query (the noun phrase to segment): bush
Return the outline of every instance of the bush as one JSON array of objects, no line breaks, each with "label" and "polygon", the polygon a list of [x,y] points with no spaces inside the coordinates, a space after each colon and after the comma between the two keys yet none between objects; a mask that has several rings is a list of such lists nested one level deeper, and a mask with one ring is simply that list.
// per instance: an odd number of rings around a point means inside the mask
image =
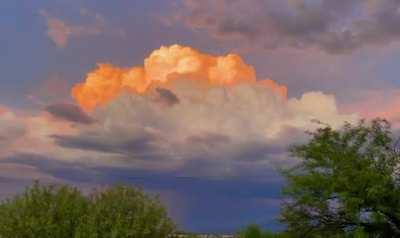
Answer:
[{"label": "bush", "polygon": [[41,186],[36,182],[32,187],[27,189],[22,195],[18,196],[11,200],[4,201],[0,206],[0,237],[15,238],[35,237],[46,238],[69,238],[74,237],[75,231],[80,224],[80,220],[86,214],[89,203],[86,198],[82,196],[78,190],[67,186],[55,187],[57,186]]},{"label": "bush", "polygon": [[289,231],[297,237],[365,237],[365,233],[372,237],[400,237],[400,181],[399,177],[400,155],[393,147],[393,143],[390,125],[387,121],[378,119],[368,123],[362,121],[356,125],[346,124],[341,130],[335,130],[328,126],[319,129],[311,134],[312,138],[308,143],[293,147],[292,154],[302,161],[299,165],[285,173],[288,183],[285,190],[287,201],[284,205],[282,213],[282,221],[287,224]]},{"label": "bush", "polygon": [[0,205],[0,237],[15,238],[103,238],[126,238],[130,237],[153,238],[166,237],[174,231],[174,226],[165,209],[157,199],[147,196],[142,191],[132,187],[124,186],[116,186],[94,192],[88,197],[83,196],[78,189],[67,186],[43,186],[36,183],[22,194],[11,199],[3,201]]},{"label": "bush", "polygon": [[123,186],[118,186],[94,193],[91,198],[91,203],[87,214],[82,225],[79,230],[79,237],[91,238],[126,237],[159,238],[163,238],[172,233],[174,226],[172,222],[168,217],[166,211],[157,199],[150,198],[140,190],[134,188]]}]

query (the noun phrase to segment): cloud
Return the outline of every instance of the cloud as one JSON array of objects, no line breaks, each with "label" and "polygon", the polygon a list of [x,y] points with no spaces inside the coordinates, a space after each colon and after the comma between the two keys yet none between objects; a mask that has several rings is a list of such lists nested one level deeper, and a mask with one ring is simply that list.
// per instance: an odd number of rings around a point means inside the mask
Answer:
[{"label": "cloud", "polygon": [[92,36],[96,36],[110,32],[116,33],[122,37],[125,33],[121,30],[115,30],[115,28],[111,28],[103,16],[97,13],[93,13],[83,8],[80,13],[82,18],[88,19],[88,23],[76,24],[71,24],[59,18],[52,15],[45,10],[41,10],[40,13],[46,20],[47,24],[47,34],[49,38],[53,41],[58,48],[66,48],[70,40],[73,39],[83,38]]},{"label": "cloud", "polygon": [[79,107],[73,104],[63,103],[59,103],[57,104],[53,104],[46,107],[46,111],[47,111],[54,116],[68,121],[85,124],[90,124],[95,122],[95,120],[88,115]]},{"label": "cloud", "polygon": [[[255,70],[238,55],[213,56],[185,46],[174,45],[157,49],[145,60],[144,67],[123,68],[109,64],[100,64],[98,68],[88,73],[85,81],[73,87],[72,94],[81,108],[97,122],[82,124],[67,134],[55,131],[49,136],[55,147],[64,151],[63,159],[67,161],[71,153],[92,163],[154,171],[167,171],[187,176],[243,176],[253,174],[261,174],[267,169],[286,165],[292,163],[287,154],[287,147],[291,144],[305,141],[304,130],[315,128],[311,121],[316,119],[338,127],[345,121],[353,122],[358,118],[351,114],[342,114],[338,112],[334,96],[318,92],[307,92],[298,98],[287,98],[287,88],[269,79],[257,80]],[[71,105],[57,105],[52,114],[82,122],[82,112],[73,107],[74,115],[65,115],[65,110],[70,114]]]},{"label": "cloud", "polygon": [[79,153],[74,153],[74,151],[68,151],[54,144],[51,136],[57,133],[60,133],[66,135],[77,133],[80,125],[85,126],[89,126],[89,124],[76,124],[69,121],[59,119],[52,116],[47,112],[38,112],[20,111],[16,112],[11,109],[7,109],[0,114],[0,160],[16,154],[22,154],[45,155],[60,160],[64,160],[73,161],[79,158]]},{"label": "cloud", "polygon": [[307,139],[303,131],[317,127],[310,121],[317,119],[338,128],[345,121],[353,122],[358,118],[354,115],[338,113],[335,97],[321,92],[307,92],[297,98],[287,98],[287,87],[268,79],[257,79],[255,70],[238,55],[230,54],[223,56],[210,55],[189,47],[174,45],[161,47],[153,52],[145,59],[143,67],[139,66],[124,68],[108,64],[101,64],[87,75],[86,79],[72,88],[72,95],[80,107],[70,104],[53,104],[37,115],[20,115],[15,119],[24,122],[26,133],[12,148],[12,155],[25,154],[40,156],[45,156],[54,160],[71,163],[81,162],[93,167],[127,168],[137,170],[156,172],[166,172],[181,176],[210,177],[263,176],[264,172],[271,169],[292,164],[293,160],[288,157],[287,148],[291,144],[303,142]]},{"label": "cloud", "polygon": [[[98,106],[104,105],[113,100],[125,91],[138,94],[145,94],[156,88],[170,89],[170,85],[177,81],[184,81],[179,87],[185,87],[185,85],[196,84],[200,90],[206,90],[210,88],[247,83],[257,83],[256,75],[253,67],[245,63],[243,59],[237,54],[228,54],[224,56],[215,56],[203,53],[193,48],[179,45],[173,45],[168,47],[164,46],[159,49],[153,51],[144,61],[144,67],[134,67],[124,68],[108,64],[98,64],[98,68],[88,73],[85,81],[74,86],[72,90],[72,95],[85,111],[91,111]],[[280,85],[268,79],[258,81],[261,86],[268,88],[283,97],[286,97],[287,90],[285,86]],[[167,91],[156,89],[156,93],[160,95],[160,91],[165,98]]]},{"label": "cloud", "polygon": [[204,30],[219,39],[239,40],[243,43],[243,39],[248,41],[248,45],[254,45],[258,48],[263,47],[269,49],[280,47],[300,48],[302,49],[312,47],[321,49],[329,53],[337,54],[350,52],[361,47],[376,45],[382,46],[392,42],[397,42],[400,38],[400,32],[397,27],[400,22],[400,16],[399,12],[400,2],[393,0],[340,0],[336,1],[326,0],[309,1],[303,0],[237,0],[233,1],[225,0],[216,1],[210,0],[201,1],[189,0],[181,0],[181,4],[174,17],[170,17],[169,21],[182,22],[188,27],[194,30]]},{"label": "cloud", "polygon": [[355,100],[351,103],[347,104],[343,107],[343,111],[350,113],[356,112],[364,118],[371,119],[379,117],[380,118],[384,118],[390,121],[395,129],[400,129],[400,89],[388,89],[386,90],[370,90],[365,92]]},{"label": "cloud", "polygon": [[33,166],[23,164],[13,163],[6,163],[2,162],[1,164],[0,162],[0,169],[1,173],[0,178],[6,178],[10,180],[22,180],[26,181],[39,180],[43,182],[60,182],[61,180],[42,172],[37,168]]},{"label": "cloud", "polygon": [[5,107],[0,105],[0,115],[2,115],[8,112],[8,109]]},{"label": "cloud", "polygon": [[167,89],[161,88],[156,88],[157,96],[155,100],[160,103],[167,106],[172,106],[179,103],[180,102],[178,97],[171,91]]},{"label": "cloud", "polygon": [[[305,142],[307,138],[303,131],[317,127],[310,120],[317,119],[338,128],[345,121],[354,122],[358,118],[352,114],[342,114],[337,109],[335,96],[319,92],[306,92],[298,97],[287,97],[287,87],[270,79],[258,78],[255,69],[237,54],[211,55],[186,46],[175,45],[162,47],[152,52],[144,61],[144,66],[122,67],[110,64],[102,64],[88,73],[84,81],[74,86],[71,93],[78,105],[61,103],[50,104],[45,111],[14,113],[9,109],[0,110],[0,135],[4,129],[19,122],[25,132],[14,137],[4,137],[9,146],[0,147],[0,173],[6,178],[0,178],[0,196],[9,195],[3,191],[17,190],[26,185],[28,180],[36,178],[88,187],[123,182],[145,187],[146,191],[159,194],[169,206],[171,213],[185,229],[196,231],[212,230],[224,232],[252,222],[273,225],[274,214],[278,214],[279,192],[283,182],[276,169],[296,163],[286,152],[289,145]],[[227,216],[235,217],[228,224],[223,222]],[[25,175],[18,175],[12,171],[23,171]],[[13,134],[5,130],[4,134]]]},{"label": "cloud", "polygon": [[4,107],[0,107],[0,156],[8,152],[13,145],[26,134],[26,127],[23,121],[19,120],[15,114],[8,109]]},{"label": "cloud", "polygon": [[[195,86],[180,87],[178,82],[173,92],[180,100],[179,104],[168,107],[163,106],[144,95],[125,93],[109,103],[96,109],[91,115],[98,121],[96,125],[82,130],[76,135],[66,136],[58,135],[54,137],[59,146],[87,151],[96,151],[110,154],[137,168],[156,170],[178,171],[187,174],[202,176],[252,174],[259,168],[259,172],[265,169],[284,164],[288,161],[286,151],[289,144],[305,141],[304,130],[313,127],[311,120],[316,119],[338,126],[345,121],[354,121],[355,117],[351,115],[340,115],[337,110],[334,97],[316,92],[305,93],[301,98],[283,99],[268,88],[257,85],[238,85],[227,88],[219,87],[202,92]],[[196,164],[193,168],[190,164]]]}]

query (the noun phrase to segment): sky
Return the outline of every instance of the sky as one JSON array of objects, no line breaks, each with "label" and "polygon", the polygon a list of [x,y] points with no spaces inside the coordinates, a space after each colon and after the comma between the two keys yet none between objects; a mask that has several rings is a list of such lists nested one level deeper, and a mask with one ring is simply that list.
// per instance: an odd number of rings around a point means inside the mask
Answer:
[{"label": "sky", "polygon": [[307,142],[308,136],[304,132],[318,127],[317,120],[338,129],[346,122],[354,123],[363,118],[383,117],[390,121],[394,129],[400,128],[400,85],[398,60],[400,56],[400,3],[395,0],[159,0],[37,0],[4,0],[0,5],[0,198],[11,197],[36,180],[46,183],[68,183],[88,192],[95,187],[123,183],[139,186],[151,194],[159,194],[180,229],[196,232],[232,232],[248,224],[256,223],[270,229],[279,229],[278,217],[281,200],[281,190],[285,182],[278,172],[297,163],[286,151],[290,146]]}]

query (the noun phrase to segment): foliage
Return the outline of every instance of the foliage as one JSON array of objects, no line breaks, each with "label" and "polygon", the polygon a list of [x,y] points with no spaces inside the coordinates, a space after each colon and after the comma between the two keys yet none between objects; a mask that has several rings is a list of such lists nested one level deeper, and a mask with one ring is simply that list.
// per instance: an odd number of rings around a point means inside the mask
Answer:
[{"label": "foliage", "polygon": [[153,199],[144,194],[141,190],[134,188],[123,186],[117,186],[105,190],[96,192],[92,195],[88,213],[83,224],[79,230],[79,237],[86,238],[130,237],[153,238],[164,238],[174,230],[174,225],[168,216],[166,211],[157,199]]},{"label": "foliage", "polygon": [[146,195],[140,190],[126,186],[116,186],[92,193],[90,197],[85,197],[77,189],[67,186],[43,186],[36,183],[22,194],[0,204],[0,237],[15,238],[96,238],[125,238],[132,237],[151,238],[166,237],[174,230],[174,226],[163,207],[158,200]]},{"label": "foliage", "polygon": [[0,237],[15,238],[26,238],[30,237],[51,238],[57,237],[62,238],[69,238],[74,237],[74,233],[76,228],[79,224],[81,217],[86,213],[88,205],[87,199],[83,197],[78,190],[67,186],[55,187],[57,186],[41,186],[36,182],[32,187],[27,189],[22,195],[18,196],[11,200],[7,200],[0,205]]},{"label": "foliage", "polygon": [[378,119],[368,123],[362,120],[356,125],[347,124],[340,130],[335,130],[328,126],[323,127],[311,133],[312,139],[306,144],[293,147],[291,151],[292,155],[301,159],[300,165],[284,173],[289,183],[284,191],[287,198],[282,210],[281,219],[288,227],[288,231],[295,237],[368,237],[395,237],[400,236],[400,192],[398,176],[399,156],[393,149],[393,144],[389,122]]}]

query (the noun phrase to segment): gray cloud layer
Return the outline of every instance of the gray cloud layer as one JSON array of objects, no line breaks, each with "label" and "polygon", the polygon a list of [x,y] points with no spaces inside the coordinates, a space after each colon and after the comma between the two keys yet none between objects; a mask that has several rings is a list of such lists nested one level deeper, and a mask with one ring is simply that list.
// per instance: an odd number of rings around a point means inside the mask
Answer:
[{"label": "gray cloud layer", "polygon": [[58,104],[53,104],[46,107],[46,111],[47,111],[54,116],[68,121],[85,124],[90,124],[94,122],[95,120],[88,115],[79,107],[73,104],[64,103],[60,103]]},{"label": "gray cloud layer", "polygon": [[214,37],[226,39],[246,39],[252,43],[256,42],[266,48],[287,47],[301,48],[316,47],[330,53],[345,53],[367,45],[381,45],[400,40],[400,1],[394,0],[318,0],[314,1],[298,0],[212,0],[197,1],[191,0],[183,0],[182,9],[179,19],[184,21],[190,28],[208,30]]}]

